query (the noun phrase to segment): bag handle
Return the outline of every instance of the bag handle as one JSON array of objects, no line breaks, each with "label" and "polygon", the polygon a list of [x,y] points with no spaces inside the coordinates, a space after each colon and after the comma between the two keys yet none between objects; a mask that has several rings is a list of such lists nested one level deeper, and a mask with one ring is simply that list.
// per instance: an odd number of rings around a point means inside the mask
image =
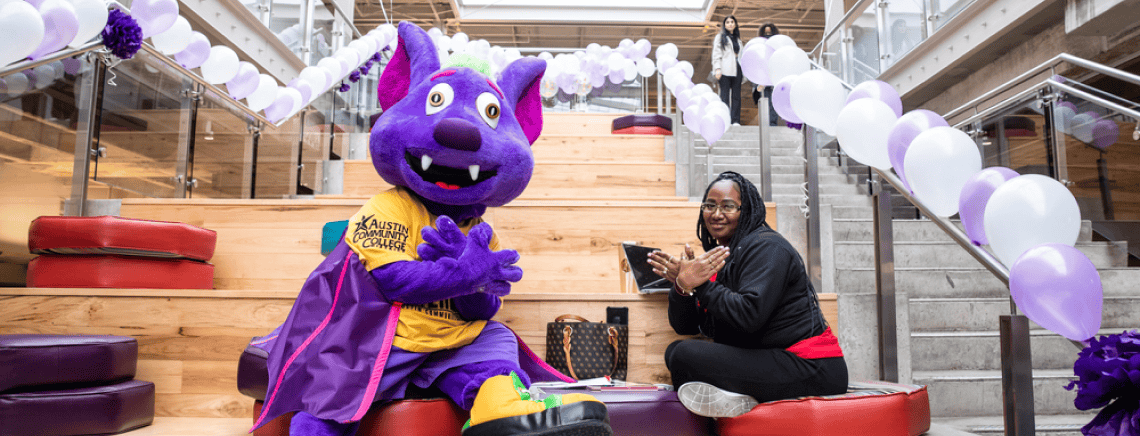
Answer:
[{"label": "bag handle", "polygon": [[[572,347],[571,340],[573,333],[573,327],[569,325],[563,326],[563,350],[565,355],[565,359],[570,376],[576,380],[581,380],[575,373],[573,366],[570,352]],[[608,342],[611,346],[612,351],[613,363],[609,376],[612,377],[616,372],[619,358],[618,335],[617,329],[610,325],[607,329]],[[568,317],[579,320],[583,322],[588,322],[584,318],[574,315],[563,315],[557,318],[555,322],[562,322],[563,317]]]},{"label": "bag handle", "polygon": [[583,317],[577,315],[571,314],[563,314],[565,315],[558,316],[555,320],[555,322],[564,322],[567,320],[572,320],[582,322],[590,322]]}]

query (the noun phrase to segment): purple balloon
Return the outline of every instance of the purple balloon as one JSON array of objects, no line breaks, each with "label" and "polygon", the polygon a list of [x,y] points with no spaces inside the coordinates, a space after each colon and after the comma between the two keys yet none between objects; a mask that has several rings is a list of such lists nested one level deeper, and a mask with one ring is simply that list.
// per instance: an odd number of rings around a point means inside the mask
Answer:
[{"label": "purple balloon", "polygon": [[76,75],[80,70],[83,64],[80,60],[73,58],[68,58],[61,61],[63,64],[65,73],[72,75]]},{"label": "purple balloon", "polygon": [[79,21],[74,8],[70,2],[63,0],[44,1],[37,6],[43,20],[45,31],[43,38],[38,46],[27,58],[34,60],[41,58],[46,55],[60,50],[73,40],[79,31]]},{"label": "purple balloon", "polygon": [[191,36],[191,40],[188,46],[182,51],[174,55],[176,61],[185,68],[192,69],[198,67],[207,60],[210,52],[210,44],[208,38],[199,32],[194,31]]},{"label": "purple balloon", "polygon": [[989,243],[984,230],[984,211],[989,198],[998,187],[1005,182],[1020,175],[1015,171],[1005,167],[990,167],[982,170],[971,177],[964,186],[960,194],[959,205],[959,214],[967,234],[974,245],[982,246]]},{"label": "purple balloon", "polygon": [[179,10],[178,2],[173,0],[136,0],[131,5],[131,16],[136,19],[142,33],[143,38],[147,38],[161,33],[171,28],[177,19]]},{"label": "purple balloon", "polygon": [[1093,146],[1103,151],[1117,142],[1120,134],[1119,127],[1117,123],[1109,119],[1101,119],[1094,124],[1092,130]]},{"label": "purple balloon", "polygon": [[1028,250],[1020,256],[1010,269],[1010,289],[1012,297],[1020,309],[1027,317],[1041,326],[1072,340],[1083,341],[1093,337],[1101,327],[1103,300],[1103,290],[1100,277],[1094,264],[1080,250],[1064,244],[1042,244]]},{"label": "purple balloon", "polygon": [[884,102],[894,111],[896,116],[902,116],[902,103],[897,91],[890,85],[884,82],[876,80],[870,80],[859,84],[853,88],[846,101],[848,103],[861,98],[872,98]]},{"label": "purple balloon", "polygon": [[773,107],[781,118],[790,123],[798,123],[802,124],[803,122],[795,113],[792,107],[790,95],[792,84],[799,75],[786,76],[774,85],[771,98]]},{"label": "purple balloon", "polygon": [[295,89],[300,93],[302,104],[303,105],[309,102],[312,96],[313,90],[312,85],[307,81],[298,77],[288,83],[287,87]]},{"label": "purple balloon", "polygon": [[1067,107],[1072,110],[1074,114],[1077,113],[1077,108],[1075,104],[1071,102],[1065,101],[1056,104],[1056,107]]},{"label": "purple balloon", "polygon": [[901,116],[896,122],[889,133],[887,138],[889,159],[892,166],[907,190],[910,190],[903,168],[905,154],[914,138],[924,131],[934,127],[945,127],[949,125],[939,114],[924,109],[918,109],[909,112]]},{"label": "purple balloon", "polygon": [[235,77],[226,83],[227,90],[230,96],[236,100],[239,100],[248,96],[255,91],[260,82],[259,72],[256,66],[246,61],[240,61],[238,71]]}]

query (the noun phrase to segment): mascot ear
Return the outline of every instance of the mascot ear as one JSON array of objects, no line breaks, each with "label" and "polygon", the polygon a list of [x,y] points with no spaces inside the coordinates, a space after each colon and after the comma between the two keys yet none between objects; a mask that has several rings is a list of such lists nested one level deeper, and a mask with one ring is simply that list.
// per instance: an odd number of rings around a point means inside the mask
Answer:
[{"label": "mascot ear", "polygon": [[398,43],[395,52],[383,72],[379,80],[378,91],[378,98],[380,106],[385,111],[402,99],[408,94],[410,86],[423,80],[427,75],[440,69],[438,54],[428,34],[417,26],[407,21],[400,21],[398,28]]},{"label": "mascot ear", "polygon": [[498,82],[507,100],[514,103],[514,114],[531,144],[536,141],[542,131],[542,109],[539,85],[546,68],[546,61],[538,58],[522,58],[513,62],[504,68]]}]

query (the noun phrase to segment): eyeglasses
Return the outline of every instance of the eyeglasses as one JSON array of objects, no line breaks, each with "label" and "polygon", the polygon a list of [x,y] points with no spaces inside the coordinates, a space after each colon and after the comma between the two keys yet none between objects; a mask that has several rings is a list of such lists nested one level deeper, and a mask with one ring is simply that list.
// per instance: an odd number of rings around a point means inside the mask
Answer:
[{"label": "eyeglasses", "polygon": [[739,212],[741,208],[740,205],[733,203],[728,203],[720,205],[713,203],[705,203],[701,205],[701,210],[706,213],[715,214],[718,209],[725,214],[733,214]]}]

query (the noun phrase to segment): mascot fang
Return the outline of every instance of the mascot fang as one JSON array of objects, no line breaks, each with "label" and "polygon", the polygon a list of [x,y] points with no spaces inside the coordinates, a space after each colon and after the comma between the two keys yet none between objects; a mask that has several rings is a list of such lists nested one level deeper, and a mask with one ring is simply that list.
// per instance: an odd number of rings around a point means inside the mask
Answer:
[{"label": "mascot fang", "polygon": [[526,57],[506,66],[497,82],[489,79],[485,61],[454,55],[452,64],[441,69],[436,50],[427,33],[409,22],[400,22],[398,48],[380,78],[378,94],[384,111],[371,131],[370,152],[376,171],[395,188],[375,195],[350,220],[344,238],[307,279],[285,323],[267,337],[269,385],[263,409],[254,429],[282,414],[294,412],[290,429],[292,435],[352,435],[373,402],[402,399],[409,386],[438,389],[471,414],[463,435],[611,435],[605,405],[586,394],[552,395],[538,402],[527,391],[530,381],[573,381],[538,359],[509,328],[491,319],[521,274],[516,251],[500,249],[492,228],[480,218],[487,208],[504,205],[522,193],[535,169],[531,146],[541,131],[542,114],[538,88],[546,62]]}]

